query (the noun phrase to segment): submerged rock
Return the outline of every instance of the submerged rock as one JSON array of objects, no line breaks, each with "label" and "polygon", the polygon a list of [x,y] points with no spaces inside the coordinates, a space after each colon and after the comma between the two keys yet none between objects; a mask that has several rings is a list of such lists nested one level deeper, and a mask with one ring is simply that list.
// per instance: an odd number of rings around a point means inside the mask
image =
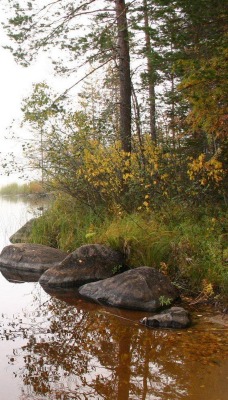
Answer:
[{"label": "submerged rock", "polygon": [[124,272],[116,276],[98,282],[86,284],[79,288],[79,293],[83,296],[102,304],[123,308],[148,311],[155,311],[161,308],[162,304],[161,299],[165,299],[171,303],[180,296],[176,287],[172,285],[172,284],[168,278],[157,270],[156,269],[144,266],[145,267],[140,267]]},{"label": "submerged rock", "polygon": [[25,243],[27,242],[32,231],[32,229],[34,222],[36,219],[37,218],[32,218],[26,223],[16,232],[12,235],[9,239],[11,243]]},{"label": "submerged rock", "polygon": [[121,253],[103,245],[95,244],[91,244],[89,245],[84,245],[68,255],[60,265],[45,272],[41,277],[39,281],[41,285],[55,286],[59,287],[80,286],[85,283],[101,280],[112,276],[117,270],[121,269],[124,263],[124,258]]},{"label": "submerged rock", "polygon": [[190,316],[188,311],[181,307],[173,307],[160,313],[150,317],[146,317],[139,321],[142,323],[142,324],[152,328],[169,328],[180,329],[187,328],[190,324]]},{"label": "submerged rock", "polygon": [[38,244],[33,244],[19,243],[6,246],[2,251],[0,255],[0,266],[11,268],[22,269],[28,271],[38,271],[43,272],[51,267],[56,266],[68,255],[61,250]]}]

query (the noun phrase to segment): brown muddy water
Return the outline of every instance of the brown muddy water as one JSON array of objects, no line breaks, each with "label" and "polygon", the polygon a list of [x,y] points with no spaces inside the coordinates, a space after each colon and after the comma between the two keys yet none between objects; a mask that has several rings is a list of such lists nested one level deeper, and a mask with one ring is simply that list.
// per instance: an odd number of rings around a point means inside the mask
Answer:
[{"label": "brown muddy water", "polygon": [[[28,282],[35,279],[29,275],[24,276],[8,273],[2,269],[0,275],[0,400],[69,400],[73,399],[92,400],[142,400],[146,399],[155,400],[228,400],[228,326],[227,319],[217,318],[215,311],[209,308],[191,308],[193,323],[191,328],[182,331],[149,329],[139,324],[139,320],[147,314],[140,312],[127,311],[100,306],[83,300],[74,289],[46,293],[37,282]],[[6,204],[4,200],[0,200],[0,248],[9,243],[6,235],[10,235],[32,215],[26,214],[23,220],[19,220],[28,205]],[[4,220],[7,224],[2,230]]]}]

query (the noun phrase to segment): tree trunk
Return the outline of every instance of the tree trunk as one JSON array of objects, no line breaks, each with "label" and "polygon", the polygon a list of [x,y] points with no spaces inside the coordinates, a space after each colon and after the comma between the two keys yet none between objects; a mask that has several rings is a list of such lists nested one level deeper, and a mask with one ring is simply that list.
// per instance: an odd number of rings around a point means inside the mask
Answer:
[{"label": "tree trunk", "polygon": [[135,116],[135,121],[136,129],[138,140],[139,147],[140,151],[140,157],[143,167],[143,171],[145,171],[145,161],[143,143],[141,129],[140,110],[136,94],[134,88],[133,84],[132,86],[132,100],[133,108]]},{"label": "tree trunk", "polygon": [[128,28],[126,10],[125,0],[115,0],[116,20],[117,20],[118,40],[117,46],[118,60],[119,78],[120,86],[120,136],[123,150],[128,153],[132,152],[131,151],[131,87],[130,64],[129,45]]}]

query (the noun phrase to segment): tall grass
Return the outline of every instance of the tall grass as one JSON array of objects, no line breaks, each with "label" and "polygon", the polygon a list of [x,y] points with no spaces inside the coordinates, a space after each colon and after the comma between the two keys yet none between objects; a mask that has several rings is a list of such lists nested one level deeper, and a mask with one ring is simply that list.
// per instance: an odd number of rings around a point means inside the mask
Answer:
[{"label": "tall grass", "polygon": [[206,287],[213,287],[214,293],[222,293],[228,297],[228,273],[225,261],[228,251],[226,217],[225,211],[205,210],[198,208],[194,210],[177,205],[168,204],[161,210],[154,212],[138,213],[114,216],[106,214],[104,209],[98,209],[94,211],[77,203],[74,199],[64,196],[60,196],[44,216],[37,220],[32,233],[32,241],[60,248],[69,252],[86,243],[99,243],[106,244],[125,253],[128,264],[132,267],[145,265],[157,268],[169,275],[173,281],[189,293],[198,293]]},{"label": "tall grass", "polygon": [[37,220],[34,226],[32,234],[32,242],[44,244],[51,246],[57,247],[69,252],[74,250],[79,246],[86,243],[91,243],[93,240],[95,235],[94,230],[96,226],[96,232],[104,219],[103,213],[98,209],[96,213],[86,206],[79,205],[74,199],[66,195],[62,196],[60,195],[53,204],[43,216]]}]

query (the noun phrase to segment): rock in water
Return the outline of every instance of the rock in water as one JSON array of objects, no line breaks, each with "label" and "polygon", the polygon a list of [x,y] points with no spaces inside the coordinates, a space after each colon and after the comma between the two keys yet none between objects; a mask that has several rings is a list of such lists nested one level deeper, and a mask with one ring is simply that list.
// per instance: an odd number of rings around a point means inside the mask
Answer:
[{"label": "rock in water", "polygon": [[80,286],[85,283],[92,282],[107,278],[113,276],[116,271],[124,265],[124,258],[121,253],[110,248],[99,244],[91,244],[87,245],[84,245],[79,248],[67,256],[65,260],[60,265],[45,272],[40,279],[40,284],[45,286],[60,287]]},{"label": "rock in water", "polygon": [[100,303],[116,307],[138,310],[151,311],[155,311],[161,308],[162,304],[161,299],[166,299],[171,303],[180,296],[176,287],[172,285],[168,277],[164,275],[156,269],[145,266],[133,269],[102,281],[86,284],[79,288],[79,293],[83,296]]},{"label": "rock in water", "polygon": [[10,242],[14,244],[15,243],[23,243],[27,242],[32,231],[33,226],[36,219],[37,218],[32,218],[27,222],[16,232],[9,238]]},{"label": "rock in water", "polygon": [[48,268],[59,265],[60,262],[65,258],[66,258],[67,254],[61,250],[38,244],[31,244],[19,243],[4,247],[0,255],[0,266],[11,268],[19,269],[27,271],[45,272]]},{"label": "rock in water", "polygon": [[140,322],[148,327],[155,328],[168,328],[181,329],[186,328],[191,325],[190,324],[190,316],[188,311],[181,307],[173,307],[169,309],[164,311],[159,314],[150,317],[146,317],[141,320]]}]

